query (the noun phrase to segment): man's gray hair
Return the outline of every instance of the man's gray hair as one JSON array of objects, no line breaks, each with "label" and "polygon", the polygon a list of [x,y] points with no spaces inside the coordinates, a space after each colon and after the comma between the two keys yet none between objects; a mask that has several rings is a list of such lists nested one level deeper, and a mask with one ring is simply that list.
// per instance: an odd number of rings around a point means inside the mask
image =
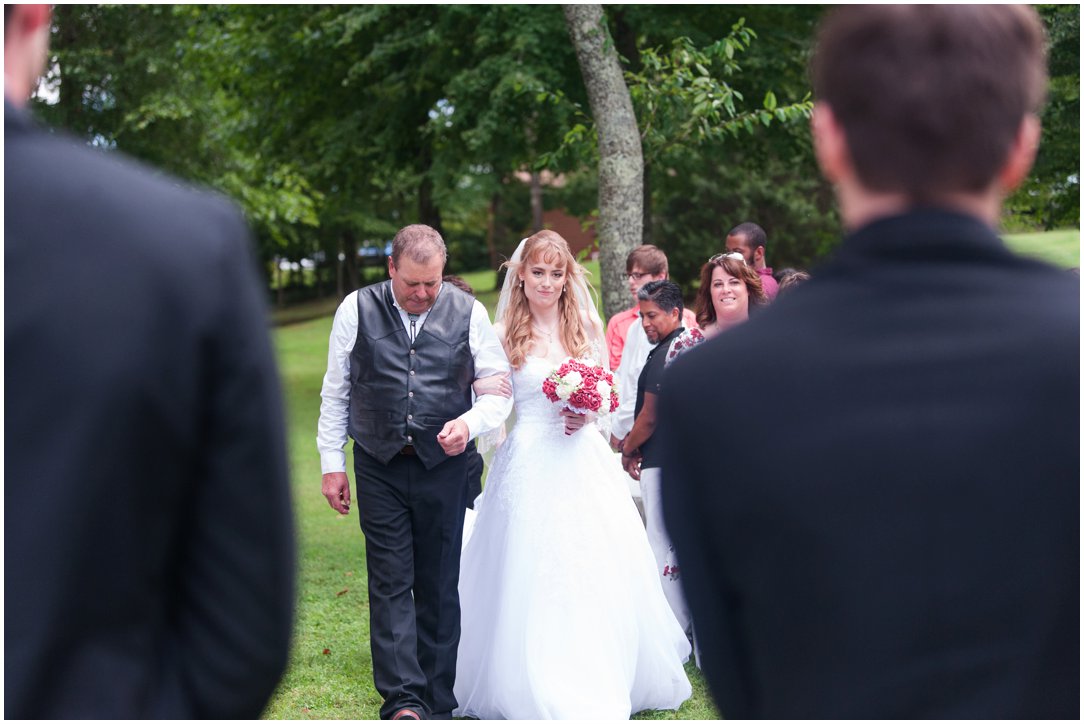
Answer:
[{"label": "man's gray hair", "polygon": [[637,296],[638,300],[654,302],[664,312],[668,314],[674,309],[678,309],[679,314],[683,313],[684,307],[681,290],[677,284],[669,280],[656,280],[647,283],[639,289]]},{"label": "man's gray hair", "polygon": [[391,257],[394,264],[398,265],[401,258],[405,254],[414,262],[420,264],[427,263],[435,254],[439,254],[443,265],[447,260],[446,246],[440,234],[432,227],[422,224],[414,224],[401,228],[393,238]]}]

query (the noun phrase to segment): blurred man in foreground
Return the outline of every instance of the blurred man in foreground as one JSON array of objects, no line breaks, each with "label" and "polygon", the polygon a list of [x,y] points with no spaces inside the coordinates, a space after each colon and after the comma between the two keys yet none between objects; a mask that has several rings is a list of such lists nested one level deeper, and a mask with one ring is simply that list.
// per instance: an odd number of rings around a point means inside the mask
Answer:
[{"label": "blurred man in foreground", "polygon": [[294,546],[279,385],[246,228],[234,207],[207,193],[189,190],[136,164],[36,126],[23,108],[43,66],[51,27],[47,5],[5,5],[5,717],[10,718],[194,719],[259,717],[286,666],[293,610]]},{"label": "blurred man in foreground", "polygon": [[811,125],[819,164],[836,191],[847,235],[834,258],[792,297],[786,296],[749,323],[707,342],[672,364],[660,399],[665,518],[680,560],[705,672],[723,715],[729,719],[1079,718],[1079,281],[1069,273],[1012,255],[995,233],[1003,198],[1024,180],[1039,141],[1038,111],[1045,86],[1042,28],[1034,9],[1018,6],[886,6],[837,7],[821,28],[813,63],[816,107]]}]

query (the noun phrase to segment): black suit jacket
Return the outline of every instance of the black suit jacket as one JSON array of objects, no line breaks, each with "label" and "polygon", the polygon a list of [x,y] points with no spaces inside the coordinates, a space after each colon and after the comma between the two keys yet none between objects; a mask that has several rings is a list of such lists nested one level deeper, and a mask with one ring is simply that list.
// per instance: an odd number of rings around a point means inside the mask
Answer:
[{"label": "black suit jacket", "polygon": [[278,381],[244,224],[232,206],[133,164],[37,127],[21,111],[5,105],[5,716],[11,718],[169,718],[258,716],[285,667],[292,614],[294,565],[292,522]]},{"label": "black suit jacket", "polygon": [[1079,705],[1079,281],[1069,273],[1015,256],[978,220],[944,211],[923,210],[870,224],[845,240],[834,261],[758,317],[684,355],[670,368],[662,395],[660,433],[664,442],[663,501],[711,688],[726,718],[1077,718]]}]

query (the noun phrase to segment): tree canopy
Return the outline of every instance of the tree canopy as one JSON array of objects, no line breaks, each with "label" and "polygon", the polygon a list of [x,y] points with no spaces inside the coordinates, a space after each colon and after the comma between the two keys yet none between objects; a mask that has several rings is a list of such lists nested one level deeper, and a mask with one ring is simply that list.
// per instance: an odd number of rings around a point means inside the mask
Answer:
[{"label": "tree canopy", "polygon": [[[598,210],[598,133],[574,47],[560,6],[530,5],[274,5],[56,5],[48,78],[34,103],[40,116],[104,148],[120,150],[190,181],[212,186],[240,203],[255,231],[271,279],[274,259],[314,259],[318,264],[317,289],[330,293],[336,282],[336,258],[344,258],[338,291],[359,283],[357,247],[382,246],[402,224],[420,221],[440,228],[448,241],[451,271],[494,266],[537,224],[539,199],[522,180],[545,171],[560,182],[545,188],[540,203],[585,217]],[[808,266],[832,247],[840,232],[832,195],[817,173],[806,124],[810,90],[805,66],[822,6],[607,5],[603,15],[633,103],[644,159],[642,237],[667,251],[676,280],[686,283],[732,225],[753,219],[767,229],[772,266]],[[1049,31],[1051,84],[1039,157],[1030,182],[1010,199],[1008,221],[1018,229],[1079,225],[1079,6],[1052,5],[1039,7]],[[603,277],[617,261],[605,259]]]}]

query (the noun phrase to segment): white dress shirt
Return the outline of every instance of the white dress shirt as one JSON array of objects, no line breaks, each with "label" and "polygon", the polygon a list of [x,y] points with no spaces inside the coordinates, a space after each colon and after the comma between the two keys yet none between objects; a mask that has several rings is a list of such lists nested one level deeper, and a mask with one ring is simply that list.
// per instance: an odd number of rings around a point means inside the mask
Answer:
[{"label": "white dress shirt", "polygon": [[635,321],[629,326],[620,364],[617,371],[616,381],[618,386],[619,400],[619,407],[613,415],[611,432],[619,440],[624,438],[631,431],[634,421],[638,378],[654,345],[647,338],[638,311]]},{"label": "white dress shirt", "polygon": [[[320,454],[322,473],[344,472],[346,468],[344,447],[348,440],[349,403],[351,388],[349,380],[350,358],[357,336],[358,328],[357,291],[348,294],[336,311],[329,340],[328,364],[321,392],[321,411],[318,423],[317,446]],[[469,327],[469,346],[473,356],[476,379],[510,371],[509,362],[490,322],[488,313],[481,302],[474,300]],[[467,424],[470,439],[501,424],[511,412],[513,399],[494,395],[483,395],[477,398],[472,408],[456,418]],[[408,313],[391,296],[409,336],[410,330]],[[416,331],[421,331],[429,314],[428,310],[417,317]]]}]

